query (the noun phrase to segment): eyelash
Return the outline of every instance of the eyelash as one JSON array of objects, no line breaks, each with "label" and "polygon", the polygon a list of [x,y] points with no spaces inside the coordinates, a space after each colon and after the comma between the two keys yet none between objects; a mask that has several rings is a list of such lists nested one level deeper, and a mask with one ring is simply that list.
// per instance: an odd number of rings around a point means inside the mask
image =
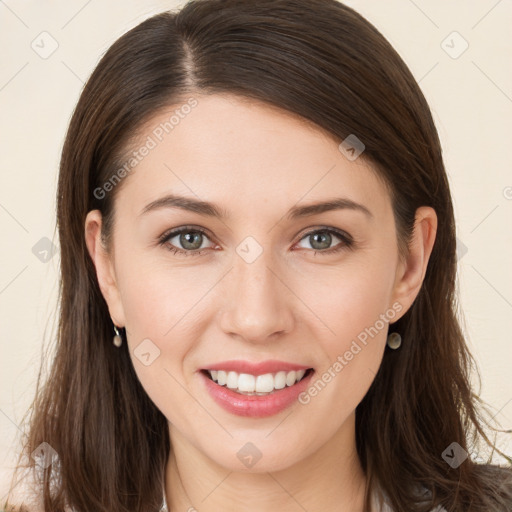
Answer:
[{"label": "eyelash", "polygon": [[[159,245],[164,246],[168,250],[174,254],[179,254],[185,256],[199,256],[209,249],[201,249],[193,251],[189,251],[183,250],[169,244],[168,241],[178,235],[185,233],[199,233],[209,238],[207,232],[199,228],[184,226],[185,227],[165,233],[158,239]],[[355,244],[351,237],[345,233],[336,229],[324,227],[322,228],[313,230],[305,234],[300,238],[299,242],[315,233],[326,233],[333,234],[343,241],[333,248],[325,250],[314,250],[314,257],[318,253],[325,255],[337,253],[344,249],[354,250]]]}]

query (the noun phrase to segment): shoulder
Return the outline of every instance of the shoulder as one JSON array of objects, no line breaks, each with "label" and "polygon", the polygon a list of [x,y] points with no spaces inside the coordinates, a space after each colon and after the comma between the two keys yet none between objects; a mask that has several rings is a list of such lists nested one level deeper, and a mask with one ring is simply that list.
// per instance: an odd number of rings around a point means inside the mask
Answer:
[{"label": "shoulder", "polygon": [[5,508],[3,508],[0,512],[33,512],[23,504],[21,505],[9,505]]},{"label": "shoulder", "polygon": [[[502,466],[491,464],[477,464],[475,467],[475,475],[485,490],[486,504],[486,512],[512,512],[512,466]],[[373,501],[373,507],[372,512],[396,512],[391,506],[388,497],[384,491],[380,490],[380,500]],[[431,493],[426,487],[419,486],[414,488],[418,499],[418,504],[424,505],[430,501]],[[444,507],[437,505],[429,512],[448,512]]]},{"label": "shoulder", "polygon": [[8,492],[7,501],[0,504],[0,512],[44,512],[44,507],[39,490],[40,486],[37,484],[36,477],[32,469],[20,467],[17,475],[16,482]]},{"label": "shoulder", "polygon": [[31,512],[23,505],[7,505],[7,506],[1,509],[0,508],[0,512]]}]

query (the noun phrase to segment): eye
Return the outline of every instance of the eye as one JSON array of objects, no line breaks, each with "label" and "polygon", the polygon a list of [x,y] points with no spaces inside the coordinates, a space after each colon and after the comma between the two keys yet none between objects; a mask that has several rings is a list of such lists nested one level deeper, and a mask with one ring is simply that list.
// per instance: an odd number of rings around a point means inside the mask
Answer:
[{"label": "eye", "polygon": [[[163,234],[159,239],[159,244],[165,247],[173,253],[186,256],[195,256],[203,254],[207,249],[211,249],[211,246],[205,246],[204,242],[209,239],[206,232],[202,229],[186,226]],[[354,247],[354,243],[351,237],[347,234],[341,231],[331,228],[324,228],[311,231],[301,238],[301,240],[307,240],[314,251],[314,253],[329,254],[335,253],[344,249],[350,249]],[[340,243],[331,248],[331,244],[337,239]]]},{"label": "eye", "polygon": [[[301,240],[307,240],[314,251],[315,249],[315,256],[317,252],[324,254],[330,254],[335,253],[344,249],[348,249],[353,248],[353,241],[351,237],[344,232],[330,228],[322,228],[322,229],[311,231],[304,236]],[[337,239],[342,243],[338,243],[335,247],[331,247],[333,240]]]},{"label": "eye", "polygon": [[192,255],[198,255],[203,253],[205,248],[209,248],[203,244],[208,238],[205,231],[197,228],[189,227],[184,227],[164,234],[159,240],[159,244],[165,247],[174,253],[187,256]]}]

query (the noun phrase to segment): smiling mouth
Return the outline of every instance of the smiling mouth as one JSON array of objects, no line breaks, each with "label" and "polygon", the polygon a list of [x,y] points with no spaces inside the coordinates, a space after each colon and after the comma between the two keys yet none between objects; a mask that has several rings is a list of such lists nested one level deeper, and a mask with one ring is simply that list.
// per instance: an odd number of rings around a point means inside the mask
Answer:
[{"label": "smiling mouth", "polygon": [[292,371],[281,371],[256,376],[251,374],[239,373],[233,371],[211,370],[200,370],[204,375],[221,387],[225,387],[239,394],[248,395],[265,396],[293,386],[314,372],[313,367],[306,370]]}]

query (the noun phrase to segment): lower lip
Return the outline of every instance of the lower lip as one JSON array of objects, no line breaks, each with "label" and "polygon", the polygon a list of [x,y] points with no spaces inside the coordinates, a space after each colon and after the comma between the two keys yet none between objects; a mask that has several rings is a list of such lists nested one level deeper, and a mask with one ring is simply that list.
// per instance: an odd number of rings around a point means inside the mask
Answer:
[{"label": "lower lip", "polygon": [[220,386],[201,371],[199,373],[210,395],[215,401],[219,405],[229,412],[239,416],[262,418],[272,416],[279,413],[289,407],[297,400],[299,395],[307,388],[315,371],[312,371],[300,381],[292,386],[287,386],[280,390],[276,390],[270,394],[265,396],[251,395],[244,395],[236,392],[224,386]]}]

